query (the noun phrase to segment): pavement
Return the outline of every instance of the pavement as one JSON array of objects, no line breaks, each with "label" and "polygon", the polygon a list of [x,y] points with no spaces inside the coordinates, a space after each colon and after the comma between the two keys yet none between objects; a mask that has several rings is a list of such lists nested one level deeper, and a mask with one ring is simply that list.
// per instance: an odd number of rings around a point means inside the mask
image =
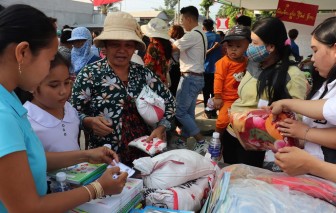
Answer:
[{"label": "pavement", "polygon": [[[210,141],[212,134],[215,130],[215,127],[216,119],[209,119],[204,116],[204,109],[203,100],[203,96],[201,93],[198,97],[198,99],[195,111],[195,119],[198,126],[201,130],[201,134],[204,136],[206,141]],[[187,139],[187,148],[191,149],[194,147],[195,139],[192,137]],[[177,140],[178,136],[176,135],[172,135],[172,136],[168,141],[168,147],[173,141]]]}]

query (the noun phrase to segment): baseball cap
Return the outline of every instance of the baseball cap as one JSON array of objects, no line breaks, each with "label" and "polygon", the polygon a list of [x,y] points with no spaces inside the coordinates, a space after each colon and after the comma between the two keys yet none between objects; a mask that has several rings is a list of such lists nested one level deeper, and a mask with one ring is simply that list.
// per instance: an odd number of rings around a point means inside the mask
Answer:
[{"label": "baseball cap", "polygon": [[240,25],[235,25],[237,26],[232,27],[226,34],[224,38],[221,42],[222,43],[226,42],[227,41],[234,40],[238,40],[247,39],[250,43],[251,41],[251,31],[248,27]]}]

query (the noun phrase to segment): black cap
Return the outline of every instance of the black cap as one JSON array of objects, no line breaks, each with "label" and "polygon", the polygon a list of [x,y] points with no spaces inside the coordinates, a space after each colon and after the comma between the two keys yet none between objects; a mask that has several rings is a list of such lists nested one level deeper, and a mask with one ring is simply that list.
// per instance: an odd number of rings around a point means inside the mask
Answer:
[{"label": "black cap", "polygon": [[248,27],[240,25],[237,25],[233,27],[228,31],[227,31],[223,40],[223,41],[220,42],[223,43],[227,41],[234,40],[238,40],[247,39],[250,43],[251,41],[251,31]]}]

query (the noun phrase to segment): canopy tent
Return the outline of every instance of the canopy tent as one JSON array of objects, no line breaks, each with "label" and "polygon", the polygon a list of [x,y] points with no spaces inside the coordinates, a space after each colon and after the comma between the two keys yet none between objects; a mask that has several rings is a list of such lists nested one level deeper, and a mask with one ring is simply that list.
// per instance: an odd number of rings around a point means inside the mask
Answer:
[{"label": "canopy tent", "polygon": [[[241,7],[252,10],[276,10],[278,5],[278,0],[218,0],[218,2],[221,2],[231,4],[234,6]],[[336,7],[335,0],[317,0],[319,1],[313,0],[288,0],[290,1],[309,4],[314,4],[319,6],[319,10],[336,10]]]}]

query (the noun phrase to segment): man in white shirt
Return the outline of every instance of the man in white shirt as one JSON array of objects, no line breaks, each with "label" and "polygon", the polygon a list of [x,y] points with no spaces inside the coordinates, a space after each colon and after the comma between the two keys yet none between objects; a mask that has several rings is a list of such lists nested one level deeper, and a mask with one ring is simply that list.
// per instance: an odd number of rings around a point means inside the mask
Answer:
[{"label": "man in white shirt", "polygon": [[182,125],[181,137],[175,144],[177,148],[185,148],[187,138],[192,136],[196,139],[197,143],[195,144],[194,151],[201,153],[205,152],[204,148],[205,142],[195,121],[195,108],[198,94],[199,94],[204,86],[204,61],[207,48],[207,39],[202,29],[198,24],[198,16],[199,16],[197,8],[193,6],[189,6],[181,9],[181,23],[187,33],[180,39],[173,43],[173,50],[180,50],[180,64],[181,76],[176,96],[176,118]]}]

